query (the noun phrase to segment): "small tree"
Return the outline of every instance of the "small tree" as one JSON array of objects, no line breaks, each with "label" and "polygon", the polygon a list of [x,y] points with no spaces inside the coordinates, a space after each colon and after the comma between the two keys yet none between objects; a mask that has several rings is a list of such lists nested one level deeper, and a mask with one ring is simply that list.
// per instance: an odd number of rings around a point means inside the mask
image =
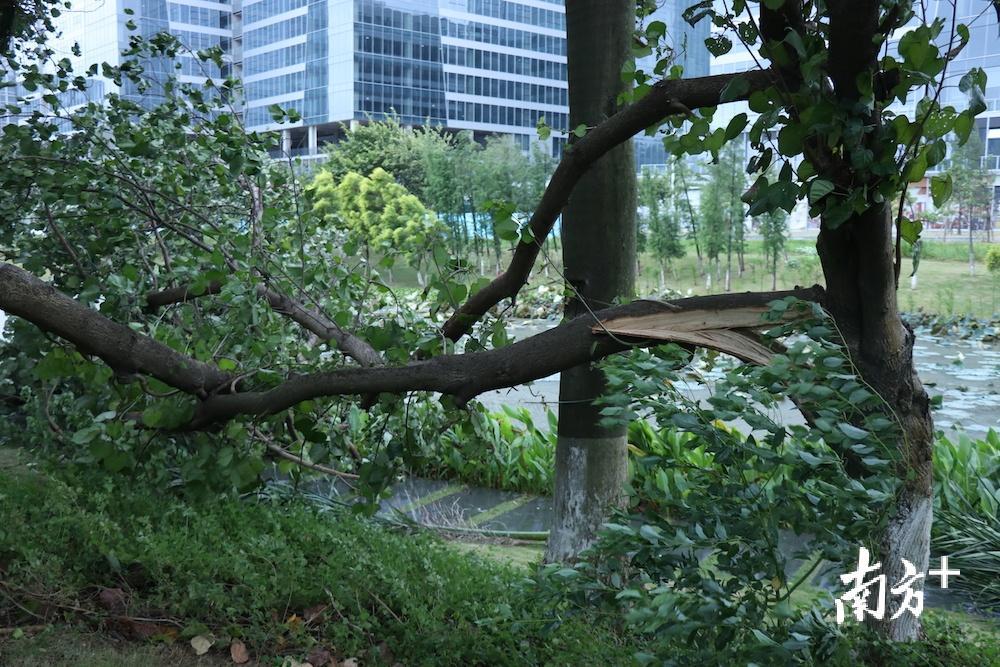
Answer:
[{"label": "small tree", "polygon": [[367,258],[370,250],[377,250],[389,257],[398,253],[406,254],[418,272],[418,282],[424,284],[421,268],[423,257],[431,241],[441,236],[444,230],[431,211],[426,208],[415,195],[410,193],[383,169],[377,168],[367,177],[355,172],[348,172],[339,183],[334,184],[333,174],[322,170],[307,189],[315,213],[327,222],[346,232],[350,243],[364,247]]},{"label": "small tree", "polygon": [[424,186],[420,199],[441,217],[449,228],[452,252],[460,257],[465,254],[471,238],[465,214],[466,196],[463,172],[467,166],[464,153],[470,150],[469,145],[473,143],[469,134],[454,135],[444,132],[438,128],[424,127],[414,133],[414,145],[423,165],[424,175]]},{"label": "small tree", "polygon": [[699,210],[701,244],[708,262],[708,266],[706,270],[706,288],[711,288],[712,272],[713,263],[717,274],[719,270],[719,257],[726,246],[726,228],[725,213],[722,199],[725,187],[718,176],[719,170],[713,167],[710,179],[702,189]]},{"label": "small tree", "polygon": [[949,173],[953,187],[954,200],[957,206],[959,229],[962,229],[963,219],[968,228],[969,254],[969,266],[970,276],[975,274],[974,234],[974,221],[977,217],[984,218],[988,216],[992,198],[993,180],[989,172],[982,167],[981,158],[984,152],[984,144],[978,132],[973,131],[966,142],[960,146],[956,139],[952,145],[952,163]]},{"label": "small tree", "polygon": [[643,174],[638,187],[639,205],[645,209],[645,216],[640,222],[640,229],[641,249],[648,249],[658,263],[660,289],[664,289],[665,281],[664,269],[671,269],[671,260],[683,257],[686,251],[683,242],[679,216],[673,206],[675,195],[669,174],[658,174],[648,171]]},{"label": "small tree", "polygon": [[713,169],[713,178],[718,180],[717,194],[722,198],[720,202],[725,226],[727,261],[725,279],[725,291],[731,291],[732,261],[734,250],[737,256],[740,276],[744,269],[743,259],[745,240],[744,218],[745,210],[741,198],[746,186],[744,166],[745,156],[743,142],[738,139],[728,143],[720,153],[719,158]]},{"label": "small tree", "polygon": [[370,174],[375,168],[380,168],[391,174],[398,183],[412,193],[423,193],[426,183],[426,167],[414,132],[403,127],[397,118],[390,117],[384,120],[368,122],[346,131],[344,138],[325,147],[327,158],[324,168],[332,174],[334,181],[338,182],[348,173]]},{"label": "small tree", "polygon": [[511,210],[516,214],[530,212],[537,202],[537,198],[545,185],[552,162],[539,155],[537,150],[529,157],[509,136],[489,137],[483,148],[477,152],[471,166],[474,182],[476,212],[484,213],[484,233],[492,238],[497,272],[501,267],[502,235],[486,220],[508,220],[508,215],[495,216],[497,210]]},{"label": "small tree", "polygon": [[776,283],[778,255],[783,251],[787,235],[787,213],[781,208],[763,215],[760,219],[760,232],[762,237],[765,261],[769,261],[772,279],[772,290],[777,289]]}]

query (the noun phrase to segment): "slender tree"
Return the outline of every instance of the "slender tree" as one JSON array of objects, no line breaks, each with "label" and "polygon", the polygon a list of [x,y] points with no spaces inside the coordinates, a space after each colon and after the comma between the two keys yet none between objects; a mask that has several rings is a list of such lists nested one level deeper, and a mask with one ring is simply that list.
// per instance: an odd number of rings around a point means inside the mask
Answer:
[{"label": "slender tree", "polygon": [[978,131],[973,131],[965,143],[960,145],[957,140],[953,140],[951,150],[951,164],[948,175],[951,179],[960,232],[964,224],[968,231],[969,257],[969,275],[975,275],[974,229],[977,224],[986,229],[992,203],[993,189],[993,178],[989,171],[983,168],[982,159],[984,152],[984,145]]},{"label": "slender tree", "polygon": [[[602,395],[605,383],[603,373],[589,365],[578,366],[561,373],[553,523],[546,556],[549,561],[573,558],[591,543],[610,509],[622,502],[627,458],[625,425],[610,427],[601,425],[600,407],[593,402]],[[575,318],[632,296],[635,282],[635,238],[636,186],[633,144],[624,140],[605,154],[585,173],[566,206],[562,238],[565,277],[574,293],[565,304],[565,318]],[[635,3],[630,0],[568,0],[566,7],[570,126],[596,126],[618,113],[617,99],[623,88],[621,72],[630,55],[635,18]],[[577,150],[571,144],[570,155]]]},{"label": "slender tree", "polygon": [[777,269],[779,256],[783,251],[787,234],[787,215],[781,208],[760,217],[759,229],[762,239],[765,261],[769,264],[772,280],[771,290],[777,289]]},{"label": "slender tree", "polygon": [[676,207],[678,197],[671,183],[671,175],[667,173],[657,173],[646,171],[640,180],[638,187],[639,202],[644,211],[640,232],[644,232],[647,247],[659,265],[659,286],[661,290],[665,287],[665,268],[671,268],[671,261],[685,256],[685,249],[680,226],[680,215]]}]

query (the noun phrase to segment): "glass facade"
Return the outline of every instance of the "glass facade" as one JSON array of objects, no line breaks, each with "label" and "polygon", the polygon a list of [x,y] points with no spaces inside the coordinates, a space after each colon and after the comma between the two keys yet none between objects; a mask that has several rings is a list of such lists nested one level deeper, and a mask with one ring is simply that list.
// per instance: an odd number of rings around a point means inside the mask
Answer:
[{"label": "glass facade", "polygon": [[273,103],[302,113],[301,127],[322,126],[395,116],[404,124],[431,124],[480,132],[513,134],[525,146],[535,135],[535,127],[542,116],[552,128],[565,129],[567,101],[563,2],[543,0],[245,0],[234,22],[244,85],[246,126],[260,130],[290,127],[275,124],[266,108]]},{"label": "glass facade", "polygon": [[[84,65],[101,60],[114,62],[131,34],[124,24],[131,18],[145,36],[167,29],[193,50],[220,46],[225,55],[223,68],[181,54],[172,62],[149,63],[147,71],[177,74],[193,83],[234,73],[243,79],[242,111],[245,125],[252,130],[286,129],[296,150],[307,143],[307,153],[315,152],[318,138],[333,136],[341,124],[396,116],[406,125],[430,124],[482,134],[507,133],[525,148],[535,140],[540,119],[557,132],[568,130],[565,12],[562,0],[81,0],[99,10],[100,21],[86,12],[74,13],[63,26],[67,41],[81,41]],[[707,25],[692,30],[681,18],[684,0],[665,0],[654,18],[665,21],[676,43],[677,58],[690,76],[708,74],[708,55],[701,43],[707,35]],[[639,164],[664,161],[659,140],[640,138]],[[303,117],[295,124],[276,124],[267,108],[275,104],[298,112]],[[552,151],[558,153],[563,142],[551,139]],[[115,25],[114,39],[109,39],[107,25]],[[146,93],[146,103],[156,99]]]},{"label": "glass facade", "polygon": [[[662,21],[666,26],[666,42],[672,46],[672,63],[683,67],[685,77],[708,76],[710,68],[710,55],[704,45],[704,41],[710,34],[710,22],[705,19],[692,28],[683,18],[683,11],[694,2],[690,0],[662,0],[654,14],[645,22]],[[663,145],[661,138],[642,135],[634,139],[637,170],[666,164],[669,159]],[[637,63],[637,68],[642,69],[652,76],[655,63],[652,56]]]}]

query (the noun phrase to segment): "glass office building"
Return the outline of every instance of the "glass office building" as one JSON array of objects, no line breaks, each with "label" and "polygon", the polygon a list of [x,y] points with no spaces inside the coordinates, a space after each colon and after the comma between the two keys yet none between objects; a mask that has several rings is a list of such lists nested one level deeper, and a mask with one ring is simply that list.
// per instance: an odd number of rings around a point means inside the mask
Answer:
[{"label": "glass office building", "polygon": [[[56,41],[58,50],[68,56],[74,41],[81,45],[80,66],[96,62],[118,63],[119,52],[128,46],[130,19],[143,36],[167,29],[193,50],[219,46],[225,54],[223,67],[202,63],[185,53],[174,62],[149,63],[146,70],[158,74],[173,71],[184,81],[196,83],[231,73],[243,79],[243,98],[237,105],[249,130],[282,130],[284,151],[294,155],[317,155],[320,144],[337,138],[344,125],[395,115],[406,125],[430,124],[482,134],[510,134],[525,150],[537,137],[536,127],[541,117],[553,130],[568,130],[565,13],[563,0],[222,0],[80,0],[59,19],[63,34]],[[708,74],[708,56],[702,42],[708,35],[707,23],[691,29],[682,19],[685,0],[665,0],[653,18],[664,21],[675,46],[675,58],[689,77]],[[660,140],[640,137],[636,146],[640,165],[665,161]],[[299,112],[300,122],[276,124],[269,109],[274,105]],[[550,142],[554,154],[562,148],[558,134]],[[147,105],[156,101],[155,92],[142,99]],[[111,82],[103,82],[103,90],[114,90]],[[121,94],[137,94],[126,88]]]},{"label": "glass office building", "polygon": [[[233,11],[241,33],[234,37],[234,62],[241,70],[245,94],[244,118],[249,129],[282,129],[285,150],[298,155],[315,155],[320,144],[337,136],[344,124],[395,115],[407,125],[430,124],[485,134],[500,133],[512,135],[526,148],[534,138],[539,117],[558,130],[567,127],[567,105],[564,8],[557,0],[254,0]],[[302,121],[291,126],[274,122],[268,109],[273,104],[300,112]]]}]

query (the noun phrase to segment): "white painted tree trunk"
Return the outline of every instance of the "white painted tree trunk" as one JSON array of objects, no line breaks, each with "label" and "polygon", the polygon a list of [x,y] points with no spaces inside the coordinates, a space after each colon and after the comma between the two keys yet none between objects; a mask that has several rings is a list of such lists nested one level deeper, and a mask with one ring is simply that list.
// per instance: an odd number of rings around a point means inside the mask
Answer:
[{"label": "white painted tree trunk", "polygon": [[[918,573],[926,573],[928,569],[933,507],[932,499],[927,496],[909,497],[904,493],[897,506],[895,515],[889,521],[882,539],[881,550],[882,565],[881,572],[887,575],[887,587],[896,586],[904,577],[905,572],[903,558],[914,565]],[[903,600],[902,596],[890,595],[887,588],[886,612],[882,621],[872,620],[872,624],[881,626],[886,637],[893,641],[915,641],[921,638],[921,620],[909,611],[905,611],[896,619],[892,619]],[[912,587],[914,591],[923,591],[925,578],[916,579]]]},{"label": "white painted tree trunk", "polygon": [[918,281],[917,276],[918,275],[914,274],[910,276],[910,288],[911,290],[915,290],[917,289]]},{"label": "white painted tree trunk", "polygon": [[548,563],[573,560],[584,550],[592,545],[601,526],[611,510],[622,503],[627,470],[626,437],[607,437],[587,438],[559,436],[555,461],[557,473],[554,493],[555,513],[561,519],[551,529],[545,558]]}]

